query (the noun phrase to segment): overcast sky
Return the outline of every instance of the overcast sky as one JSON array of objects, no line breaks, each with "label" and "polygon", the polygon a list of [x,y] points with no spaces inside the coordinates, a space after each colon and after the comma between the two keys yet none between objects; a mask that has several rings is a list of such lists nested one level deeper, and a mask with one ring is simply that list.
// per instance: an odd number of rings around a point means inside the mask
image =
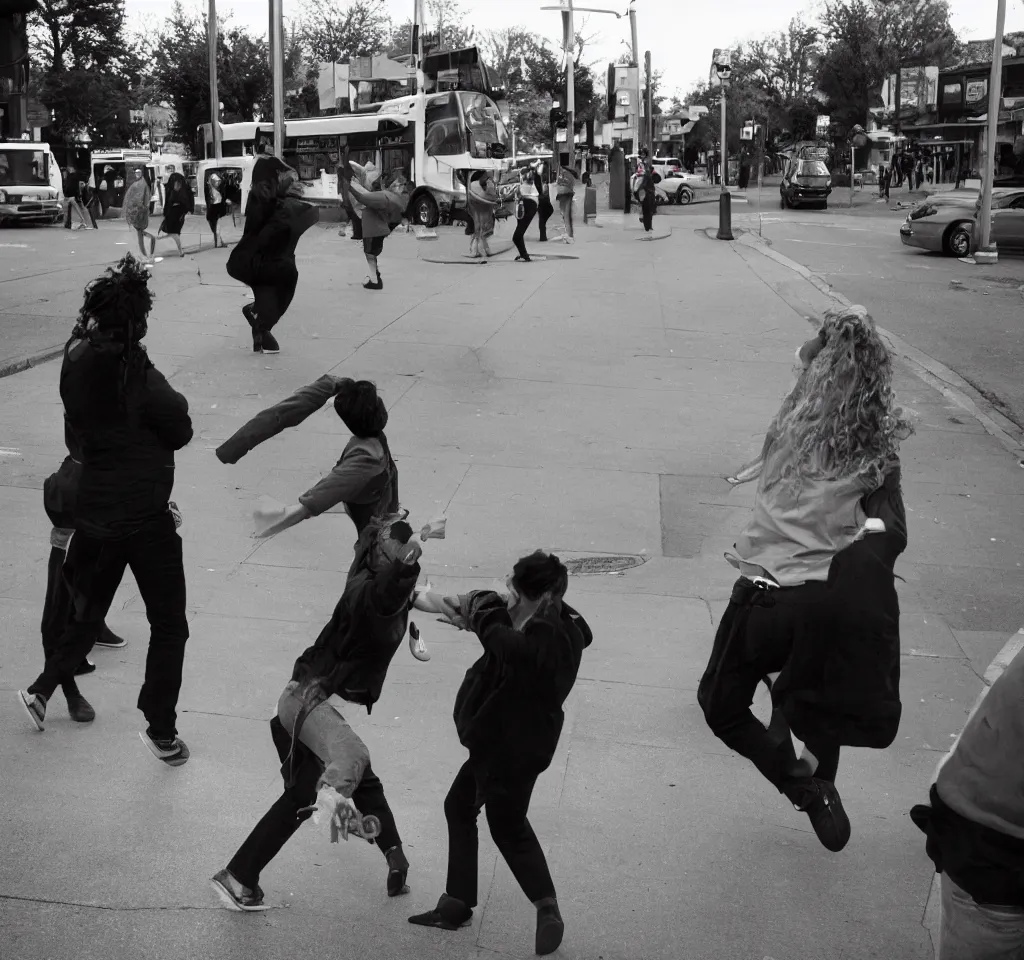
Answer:
[{"label": "overcast sky", "polygon": [[[682,96],[709,73],[711,50],[785,28],[791,17],[803,12],[810,17],[815,6],[813,0],[695,0],[636,0],[640,50],[650,49],[654,67],[665,72],[664,91]],[[481,30],[519,25],[550,38],[560,40],[561,24],[558,11],[544,11],[542,7],[557,6],[558,0],[463,0],[462,7],[467,13],[466,22]],[[584,54],[585,62],[597,61],[601,68],[626,50],[622,43],[630,41],[628,19],[599,14],[577,13],[577,25],[586,16],[586,34],[596,34],[594,43]],[[995,35],[996,0],[951,0],[954,25],[964,39],[985,39]],[[232,13],[232,21],[265,34],[268,20],[268,0],[216,0],[219,18]],[[129,16],[154,21],[165,15],[168,0],[126,0]],[[1024,0],[1008,0],[1006,30],[1024,30]],[[576,6],[626,12],[628,0],[574,0]],[[414,0],[386,0],[393,19],[398,22],[411,18]],[[303,0],[284,0],[285,17],[299,17],[302,11]],[[205,0],[185,0],[185,7],[205,7]]]}]

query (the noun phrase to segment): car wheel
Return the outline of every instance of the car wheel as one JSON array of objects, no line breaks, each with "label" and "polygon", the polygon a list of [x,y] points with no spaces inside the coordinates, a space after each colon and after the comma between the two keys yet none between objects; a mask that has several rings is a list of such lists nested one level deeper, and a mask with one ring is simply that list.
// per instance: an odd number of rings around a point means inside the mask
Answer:
[{"label": "car wheel", "polygon": [[428,192],[423,192],[413,202],[413,222],[418,225],[430,228],[436,227],[439,221],[439,209],[434,197]]},{"label": "car wheel", "polygon": [[688,205],[692,200],[692,193],[685,187],[680,187],[676,195],[676,202],[680,205]]},{"label": "car wheel", "polygon": [[944,245],[948,256],[964,257],[970,254],[972,235],[970,224],[962,222],[953,225],[948,232]]}]

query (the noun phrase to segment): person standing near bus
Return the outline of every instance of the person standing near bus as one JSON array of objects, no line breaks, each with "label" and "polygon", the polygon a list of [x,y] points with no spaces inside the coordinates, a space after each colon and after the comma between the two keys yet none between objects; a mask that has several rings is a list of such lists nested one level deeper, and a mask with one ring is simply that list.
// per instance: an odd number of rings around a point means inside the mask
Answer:
[{"label": "person standing near bus", "polygon": [[534,181],[535,175],[533,171],[529,169],[520,170],[519,198],[516,209],[517,224],[513,237],[513,242],[518,252],[516,261],[525,262],[531,262],[525,243],[525,234],[538,210],[538,190]]},{"label": "person standing near bus", "polygon": [[564,224],[565,232],[563,239],[565,243],[574,243],[573,210],[576,175],[575,171],[563,166],[559,171],[557,178],[556,194]]},{"label": "person standing near bus", "polygon": [[549,195],[548,184],[549,178],[546,174],[546,169],[544,164],[538,160],[531,168],[533,177],[533,183],[538,195],[538,206],[540,242],[547,242],[547,222],[555,211]]}]

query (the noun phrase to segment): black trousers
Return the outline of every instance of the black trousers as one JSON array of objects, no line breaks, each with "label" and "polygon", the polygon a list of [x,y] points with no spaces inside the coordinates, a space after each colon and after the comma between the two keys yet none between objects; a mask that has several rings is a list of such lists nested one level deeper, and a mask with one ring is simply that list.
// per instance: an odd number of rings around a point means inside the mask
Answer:
[{"label": "black trousers", "polygon": [[542,195],[540,199],[538,207],[539,215],[539,230],[541,242],[547,242],[547,223],[554,212],[554,207],[550,200],[546,195]]},{"label": "black trousers", "polygon": [[[771,595],[740,578],[717,631],[710,660],[698,687],[698,700],[710,728],[727,746],[754,763],[757,768],[780,792],[795,774],[796,756],[787,726],[778,713],[767,728],[755,717],[750,708],[758,685],[772,673],[780,672],[786,664],[792,648],[791,634],[783,622],[787,611],[774,605]],[[815,777],[834,782],[839,762],[839,747],[831,743],[809,741],[805,744],[819,762]],[[823,583],[780,589],[801,590],[825,588]]]},{"label": "black trousers", "polygon": [[71,596],[73,617],[54,648],[47,655],[44,670],[27,691],[50,698],[58,686],[74,679],[74,671],[92,648],[126,567],[131,568],[145,605],[151,631],[144,680],[137,704],[148,722],[150,735],[155,739],[172,739],[176,734],[176,706],[180,690],[185,646],[189,635],[186,617],[186,592],[181,540],[177,533],[170,511],[127,538],[102,541],[77,532],[72,537],[62,570]]},{"label": "black trousers", "polygon": [[538,204],[530,198],[523,197],[522,201],[524,208],[524,214],[522,218],[517,221],[517,225],[513,235],[513,242],[520,256],[524,258],[528,258],[528,253],[525,244],[525,234],[538,210]]},{"label": "black trousers", "polygon": [[449,832],[449,850],[446,892],[472,908],[478,903],[478,833],[477,822],[481,808],[485,808],[491,836],[523,891],[531,902],[555,896],[555,889],[544,854],[527,816],[536,774],[517,777],[507,772],[495,777],[475,765],[468,759],[456,776],[443,805]]},{"label": "black trousers", "polygon": [[[312,811],[298,812],[316,802],[317,785],[324,764],[310,751],[298,743],[293,786],[286,784],[283,793],[258,823],[228,864],[228,869],[243,884],[253,890],[258,883],[261,873],[303,823],[312,816]],[[375,815],[381,822],[381,832],[375,842],[384,854],[401,841],[394,816],[385,796],[382,783],[368,765],[359,784],[351,798],[362,815]],[[276,715],[270,722],[272,739],[283,765],[288,759],[292,744],[290,735]]]},{"label": "black trousers", "polygon": [[[45,658],[49,658],[58,646],[65,631],[72,621],[73,609],[72,594],[64,579],[63,570],[66,552],[58,547],[52,547],[48,563],[46,595],[44,601],[41,625],[42,644]],[[72,695],[78,692],[77,682],[73,678],[60,684],[66,695]],[[104,625],[102,620],[93,639],[93,644],[100,637]]]},{"label": "black trousers", "polygon": [[641,204],[642,218],[645,231],[650,232],[652,229],[652,219],[655,213],[656,207],[656,202],[652,190],[646,190],[644,199]]},{"label": "black trousers", "polygon": [[270,331],[287,311],[295,295],[298,277],[297,270],[293,262],[289,264],[275,265],[272,271],[266,275],[267,285],[253,286],[254,307],[260,332]]}]

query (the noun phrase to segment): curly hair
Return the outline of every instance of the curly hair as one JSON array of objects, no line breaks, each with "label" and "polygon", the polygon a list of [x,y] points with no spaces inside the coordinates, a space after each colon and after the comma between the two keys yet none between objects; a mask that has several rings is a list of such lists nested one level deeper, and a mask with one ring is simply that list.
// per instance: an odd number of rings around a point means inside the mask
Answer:
[{"label": "curly hair", "polygon": [[871,488],[880,485],[887,466],[897,457],[900,441],[912,433],[912,426],[897,406],[892,389],[892,368],[890,355],[865,307],[855,306],[827,312],[819,335],[824,345],[800,376],[796,386],[785,399],[769,430],[770,443],[765,465],[766,484],[803,479],[834,480],[861,477]]}]

